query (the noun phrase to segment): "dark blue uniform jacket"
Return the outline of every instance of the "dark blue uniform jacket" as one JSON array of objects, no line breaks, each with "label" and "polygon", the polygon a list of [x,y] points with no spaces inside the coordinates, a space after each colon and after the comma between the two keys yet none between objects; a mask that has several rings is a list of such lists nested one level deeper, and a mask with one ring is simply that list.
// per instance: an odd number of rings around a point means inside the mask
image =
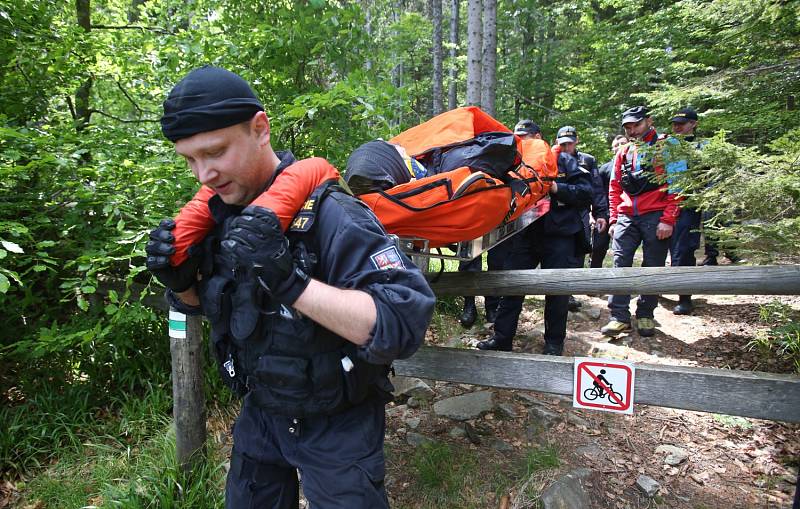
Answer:
[{"label": "dark blue uniform jacket", "polygon": [[[434,309],[435,297],[422,273],[398,248],[395,242],[388,236],[372,211],[357,199],[345,193],[334,191],[323,199],[311,230],[317,247],[318,265],[315,271],[324,283],[338,288],[363,290],[372,296],[377,309],[377,318],[369,343],[359,348],[358,355],[365,361],[376,364],[389,364],[395,359],[409,357],[418,349],[423,340]],[[223,223],[226,218],[241,213],[242,207],[225,205],[221,200],[214,202],[214,198],[208,203],[218,225]],[[295,161],[294,155],[287,151],[277,153],[281,160],[275,175]]]},{"label": "dark blue uniform jacket", "polygon": [[317,226],[320,251],[320,273],[329,275],[324,282],[338,288],[363,290],[372,296],[377,308],[377,320],[371,334],[371,340],[366,346],[359,349],[359,356],[370,363],[387,364],[395,359],[410,357],[422,343],[436,303],[433,293],[421,272],[398,248],[395,242],[388,237],[377,219],[368,207],[353,197],[342,193],[333,193],[322,202]]},{"label": "dark blue uniform jacket", "polygon": [[583,224],[581,216],[581,211],[590,205],[592,197],[592,183],[590,173],[579,167],[576,157],[561,151],[558,158],[557,192],[550,195],[551,205],[550,210],[542,219],[545,234],[550,235],[568,236],[583,231]]},{"label": "dark blue uniform jacket", "polygon": [[598,168],[598,173],[602,182],[604,196],[606,197],[606,201],[608,201],[608,194],[610,182],[612,180],[613,176],[614,160],[612,159]]},{"label": "dark blue uniform jacket", "polygon": [[592,182],[592,189],[591,212],[594,219],[604,218],[608,219],[608,192],[607,188],[608,184],[606,183],[605,187],[597,166],[596,158],[589,153],[577,152],[578,165],[590,173]]}]

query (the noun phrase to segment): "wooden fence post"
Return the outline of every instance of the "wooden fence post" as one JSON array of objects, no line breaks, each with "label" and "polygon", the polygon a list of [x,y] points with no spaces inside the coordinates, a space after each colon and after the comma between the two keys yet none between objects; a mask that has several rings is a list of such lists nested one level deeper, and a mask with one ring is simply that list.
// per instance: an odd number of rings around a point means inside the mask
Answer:
[{"label": "wooden fence post", "polygon": [[195,461],[204,461],[206,434],[206,415],[203,384],[202,316],[187,316],[170,308],[169,315],[169,330],[172,365],[173,397],[173,410],[176,432],[176,453],[179,464],[186,472],[190,472]]}]

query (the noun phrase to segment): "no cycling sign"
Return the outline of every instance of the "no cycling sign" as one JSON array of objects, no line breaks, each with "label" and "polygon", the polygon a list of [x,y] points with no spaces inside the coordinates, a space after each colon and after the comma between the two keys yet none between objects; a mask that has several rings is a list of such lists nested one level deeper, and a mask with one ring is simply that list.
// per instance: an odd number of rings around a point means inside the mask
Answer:
[{"label": "no cycling sign", "polygon": [[634,383],[635,369],[633,364],[627,362],[614,360],[590,358],[575,358],[574,375],[573,406],[579,408],[594,409],[618,413],[633,414]]}]

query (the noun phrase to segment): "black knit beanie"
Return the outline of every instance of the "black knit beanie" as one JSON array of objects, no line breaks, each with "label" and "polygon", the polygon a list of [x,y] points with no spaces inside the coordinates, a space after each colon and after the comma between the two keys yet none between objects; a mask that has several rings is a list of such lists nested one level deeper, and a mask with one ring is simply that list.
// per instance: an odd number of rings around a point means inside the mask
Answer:
[{"label": "black knit beanie", "polygon": [[164,136],[173,142],[204,132],[225,128],[251,119],[258,111],[264,111],[263,105],[259,101],[249,84],[239,76],[222,68],[206,66],[191,72],[174,87],[163,104],[164,114],[161,119],[161,125]]},{"label": "black knit beanie", "polygon": [[[360,183],[367,181],[372,182],[371,191],[384,190],[410,181],[411,175],[403,158],[393,144],[380,140],[373,140],[362,145],[353,151],[347,163],[346,180],[350,184],[353,179]],[[360,195],[354,188],[353,191]]]}]

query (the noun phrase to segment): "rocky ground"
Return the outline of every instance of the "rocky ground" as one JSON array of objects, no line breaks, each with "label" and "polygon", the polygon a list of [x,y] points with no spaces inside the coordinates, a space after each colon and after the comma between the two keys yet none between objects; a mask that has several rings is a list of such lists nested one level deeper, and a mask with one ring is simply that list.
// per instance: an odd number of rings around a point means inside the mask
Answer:
[{"label": "rocky ground", "polygon": [[[639,405],[631,416],[573,409],[571,398],[551,395],[409,379],[397,379],[398,401],[387,410],[388,488],[394,507],[536,507],[537,502],[547,507],[637,508],[641,507],[720,508],[791,507],[800,456],[800,426],[781,423]],[[721,296],[696,299],[698,308],[693,315],[680,317],[670,313],[678,297],[664,298],[655,313],[659,328],[654,338],[640,338],[635,332],[608,342],[597,330],[608,320],[605,298],[578,296],[582,310],[570,314],[565,355],[626,359],[631,361],[791,373],[791,367],[773,359],[763,359],[746,345],[764,325],[758,321],[759,305],[774,300],[768,297]],[[459,501],[443,501],[421,491],[418,471],[421,446],[439,443],[449,444],[452,451],[461,451],[477,463],[477,473],[468,471]],[[527,298],[513,350],[536,353],[543,347],[542,298]],[[490,325],[478,324],[470,330],[446,333],[433,331],[430,343],[468,348],[491,335]],[[512,476],[515,467],[527,452],[557,449],[558,465],[540,469],[527,477]],[[797,298],[780,298],[798,310],[800,302]]]}]

